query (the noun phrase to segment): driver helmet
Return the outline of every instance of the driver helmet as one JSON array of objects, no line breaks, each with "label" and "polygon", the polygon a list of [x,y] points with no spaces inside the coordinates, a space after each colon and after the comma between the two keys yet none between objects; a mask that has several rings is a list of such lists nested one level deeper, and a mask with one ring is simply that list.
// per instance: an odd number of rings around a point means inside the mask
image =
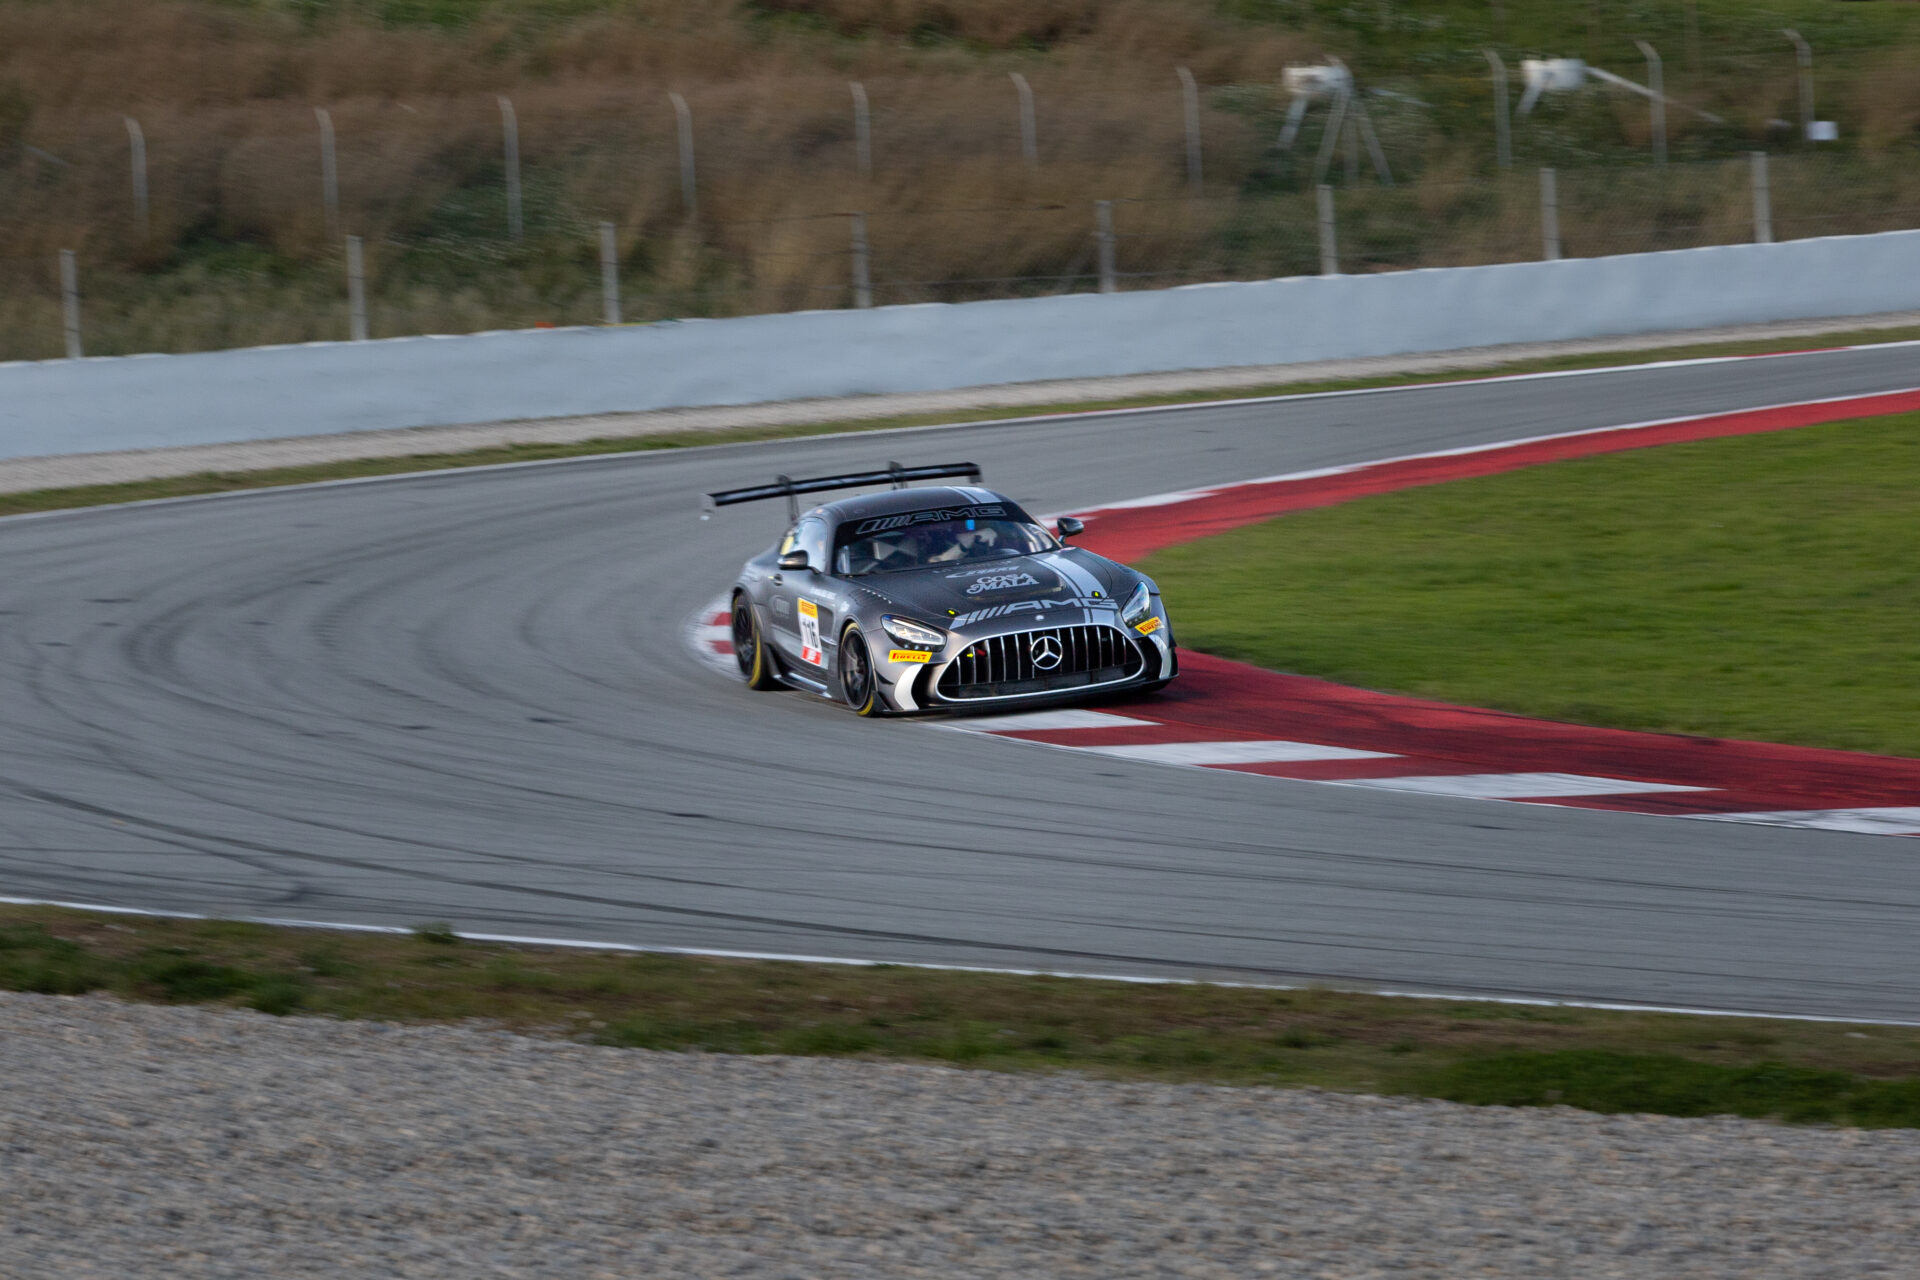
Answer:
[{"label": "driver helmet", "polygon": [[891,552],[882,562],[898,567],[915,566],[925,563],[927,556],[926,536],[923,531],[909,528],[891,532],[885,541]]},{"label": "driver helmet", "polygon": [[997,530],[990,526],[981,526],[975,519],[967,519],[956,537],[963,554],[976,554],[981,550],[992,549],[997,545],[998,537]]}]

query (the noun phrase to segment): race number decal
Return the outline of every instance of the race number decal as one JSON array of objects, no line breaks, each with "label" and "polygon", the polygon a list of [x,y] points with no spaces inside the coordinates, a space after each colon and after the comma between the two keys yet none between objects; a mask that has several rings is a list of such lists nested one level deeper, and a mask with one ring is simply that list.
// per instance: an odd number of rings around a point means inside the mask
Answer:
[{"label": "race number decal", "polygon": [[818,608],[814,602],[801,598],[798,602],[798,617],[801,645],[801,656],[804,661],[817,666],[825,665],[821,641]]}]

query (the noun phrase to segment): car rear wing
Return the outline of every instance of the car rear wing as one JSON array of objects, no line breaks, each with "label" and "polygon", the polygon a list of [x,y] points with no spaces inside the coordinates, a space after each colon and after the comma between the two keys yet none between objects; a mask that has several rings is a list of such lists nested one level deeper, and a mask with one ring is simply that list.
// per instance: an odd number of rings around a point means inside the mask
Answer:
[{"label": "car rear wing", "polygon": [[799,514],[798,495],[890,483],[897,490],[915,481],[967,477],[977,484],[982,478],[981,468],[973,462],[964,462],[908,467],[889,461],[887,469],[797,480],[779,475],[772,484],[709,493],[703,496],[701,519],[706,519],[719,507],[780,497],[788,499],[789,519],[797,519]]}]

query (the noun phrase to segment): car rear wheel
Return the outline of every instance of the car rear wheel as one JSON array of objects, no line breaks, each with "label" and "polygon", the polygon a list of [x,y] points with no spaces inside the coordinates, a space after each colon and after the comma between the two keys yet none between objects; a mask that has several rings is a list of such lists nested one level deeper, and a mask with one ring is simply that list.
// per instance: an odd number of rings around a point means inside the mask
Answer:
[{"label": "car rear wheel", "polygon": [[732,640],[737,662],[743,678],[750,689],[764,691],[779,688],[780,683],[771,669],[770,658],[761,639],[756,616],[749,598],[743,594],[735,596],[731,624]]},{"label": "car rear wheel", "polygon": [[859,715],[874,716],[882,713],[878,688],[870,653],[859,627],[849,626],[842,635],[839,647],[838,667],[843,697],[847,705]]}]

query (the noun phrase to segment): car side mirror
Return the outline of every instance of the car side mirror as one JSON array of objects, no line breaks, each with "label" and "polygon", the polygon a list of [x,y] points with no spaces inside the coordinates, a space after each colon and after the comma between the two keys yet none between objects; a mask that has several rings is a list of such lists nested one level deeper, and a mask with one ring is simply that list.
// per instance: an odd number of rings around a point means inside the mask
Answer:
[{"label": "car side mirror", "polygon": [[1078,535],[1084,531],[1085,526],[1083,521],[1074,517],[1066,516],[1060,518],[1057,522],[1057,534],[1063,540]]},{"label": "car side mirror", "polygon": [[786,552],[779,557],[777,567],[783,571],[804,571],[811,568],[806,551],[797,549]]}]

